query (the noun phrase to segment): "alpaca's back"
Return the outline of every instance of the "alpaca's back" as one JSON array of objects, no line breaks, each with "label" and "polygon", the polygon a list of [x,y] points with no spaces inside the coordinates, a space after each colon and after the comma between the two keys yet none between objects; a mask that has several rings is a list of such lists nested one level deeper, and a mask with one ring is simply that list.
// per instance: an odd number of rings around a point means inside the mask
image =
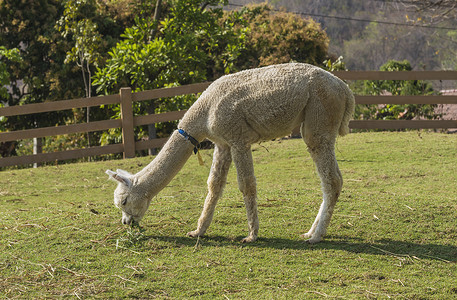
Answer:
[{"label": "alpaca's back", "polygon": [[[351,93],[343,82],[324,70],[307,64],[290,63],[245,71],[222,77],[214,82],[202,95],[190,110],[188,114],[206,112],[208,138],[222,138],[228,142],[235,141],[250,143],[286,135],[303,122],[309,113],[313,118],[336,119],[339,128],[348,102],[340,96]],[[187,122],[185,117],[182,122]]]}]

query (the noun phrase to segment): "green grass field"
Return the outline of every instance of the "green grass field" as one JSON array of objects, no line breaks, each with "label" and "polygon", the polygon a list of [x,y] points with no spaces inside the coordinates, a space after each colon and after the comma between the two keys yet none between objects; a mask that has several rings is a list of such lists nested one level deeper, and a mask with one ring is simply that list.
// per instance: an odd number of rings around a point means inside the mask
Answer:
[{"label": "green grass field", "polygon": [[337,140],[337,155],[345,183],[325,240],[315,245],[308,245],[298,236],[308,230],[316,215],[321,199],[320,185],[313,164],[301,139],[268,142],[253,146],[258,189],[260,226],[259,240],[252,244],[241,244],[239,240],[247,234],[245,210],[232,166],[224,195],[218,205],[213,222],[205,237],[198,239],[188,238],[185,234],[195,228],[206,192],[206,180],[211,162],[211,150],[202,151],[206,166],[199,166],[196,157],[192,157],[174,180],[153,200],[140,228],[131,229],[120,224],[121,212],[114,207],[112,196],[116,184],[107,180],[106,169],[122,168],[135,173],[150,162],[150,158],[63,165],[0,172],[0,298],[140,298],[277,299],[364,298],[449,299],[457,297],[457,135],[420,132],[380,133],[355,133]]}]

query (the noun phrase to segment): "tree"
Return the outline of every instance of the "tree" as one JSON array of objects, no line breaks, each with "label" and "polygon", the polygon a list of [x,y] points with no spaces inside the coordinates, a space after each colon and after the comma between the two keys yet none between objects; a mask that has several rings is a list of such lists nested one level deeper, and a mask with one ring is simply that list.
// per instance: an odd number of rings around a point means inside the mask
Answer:
[{"label": "tree", "polygon": [[11,76],[11,92],[12,96],[8,100],[9,106],[25,103],[41,102],[45,100],[50,88],[50,84],[43,75],[47,73],[50,68],[51,63],[55,56],[49,54],[53,45],[52,41],[55,36],[53,28],[58,12],[58,1],[48,0],[30,1],[23,1],[5,0],[0,2],[0,15],[2,16],[0,24],[0,41],[3,46],[10,49],[15,48],[19,49],[23,62],[21,65],[16,62],[8,62],[7,67]]},{"label": "tree", "polygon": [[[454,62],[452,50],[456,49],[456,40],[451,38],[448,32],[456,29],[457,0],[388,0],[384,1],[374,0],[342,0],[338,1],[318,0],[311,1],[295,0],[273,0],[267,2],[277,9],[283,7],[288,11],[295,12],[304,16],[309,16],[322,25],[330,39],[329,50],[329,56],[337,57],[343,55],[350,70],[376,70],[389,59],[401,60],[406,59],[410,61],[413,69],[425,68],[429,70],[447,68],[457,68]],[[236,7],[254,1],[244,0],[236,0]]]},{"label": "tree", "polygon": [[427,17],[427,22],[432,23],[438,23],[444,20],[449,19],[454,19],[457,15],[457,1],[453,0],[399,0],[399,2],[409,8],[412,8],[419,14]]},{"label": "tree", "polygon": [[[2,17],[0,23],[0,44],[7,48],[17,48],[22,58],[21,62],[13,60],[5,62],[6,69],[10,76],[10,94],[4,104],[9,106],[42,102],[48,99],[52,84],[47,77],[54,61],[58,61],[58,55],[54,51],[56,37],[54,27],[55,21],[58,15],[60,5],[58,1],[50,0],[41,0],[35,1],[27,0],[21,1],[5,0],[0,2],[0,13]],[[2,119],[3,130],[16,130],[20,129],[55,125],[64,113],[48,113],[40,115],[13,116]],[[2,153],[6,155],[15,154],[16,142],[9,150],[9,153]]]},{"label": "tree", "polygon": [[7,60],[15,62],[20,62],[21,60],[20,54],[18,49],[16,48],[10,50],[0,45],[0,102],[0,107],[7,103],[9,96],[8,90],[6,86],[10,85],[10,75],[8,71],[7,67],[4,61],[8,61]]},{"label": "tree", "polygon": [[[194,0],[188,1],[180,0],[168,1],[167,6],[164,10],[157,29],[157,19],[135,17],[135,25],[126,29],[120,42],[109,52],[109,58],[103,68],[98,68],[94,78],[94,83],[102,93],[117,93],[120,87],[129,86],[136,91],[201,82],[213,78],[215,74],[226,73],[230,72],[243,44],[244,35],[242,29],[235,31],[230,18],[222,22],[223,10],[214,6],[225,2],[216,0],[210,1]],[[152,106],[157,111],[184,109],[190,106],[195,99],[188,96],[172,99],[162,99],[148,103],[136,103],[135,114],[143,114]],[[104,140],[116,139],[116,135]],[[151,37],[151,31],[156,33]]]},{"label": "tree", "polygon": [[457,49],[456,51],[457,45],[457,30],[453,30],[455,31],[449,31],[447,34],[451,42],[452,47],[446,48],[449,52],[443,57],[444,67],[446,69],[457,69]]},{"label": "tree", "polygon": [[[97,66],[101,59],[100,53],[102,40],[101,34],[98,31],[97,25],[92,19],[99,17],[96,13],[96,5],[95,0],[66,0],[64,6],[63,14],[57,24],[58,29],[62,34],[64,38],[71,37],[73,46],[67,53],[65,63],[70,63],[74,62],[81,70],[85,93],[88,98],[92,96],[92,70],[93,66]],[[86,122],[90,123],[90,107],[86,108]],[[90,147],[90,134],[88,131],[87,136],[87,142]]]},{"label": "tree", "polygon": [[377,23],[370,23],[358,37],[344,43],[344,56],[347,62],[348,68],[353,71],[355,68],[362,69],[379,69],[387,60],[408,60],[414,69],[435,69],[440,67],[437,59],[437,54],[440,44],[434,43],[430,43],[429,29],[421,28],[417,28],[412,31],[409,27],[387,26],[381,25]]},{"label": "tree", "polygon": [[[337,57],[343,54],[342,50],[344,41],[350,40],[360,32],[364,30],[366,23],[349,20],[349,18],[373,19],[373,12],[382,12],[385,5],[385,1],[379,1],[341,0],[337,1],[319,0],[308,1],[298,0],[273,0],[267,2],[277,9],[289,11],[307,18],[311,18],[323,28],[327,36],[331,38],[328,47],[328,52],[333,56]],[[249,3],[254,2],[247,0],[237,0],[236,3]],[[340,19],[339,17],[348,17],[344,20]],[[337,18],[330,17],[335,15]]]},{"label": "tree", "polygon": [[185,84],[206,80],[209,73],[220,72],[220,69],[214,71],[209,65],[218,64],[217,60],[223,61],[223,72],[227,73],[233,65],[229,64],[235,60],[229,56],[237,55],[237,46],[244,36],[239,36],[230,28],[230,24],[219,24],[222,14],[222,8],[201,9],[207,1],[211,5],[215,5],[224,1],[209,1],[195,0],[189,1],[175,0],[170,2],[167,11],[163,13],[164,17],[160,22],[159,32],[151,38],[151,32],[156,25],[151,19],[136,18],[134,26],[127,28],[122,36],[123,40],[118,43],[109,53],[109,57],[105,67],[97,70],[94,85],[98,87],[98,92],[108,93],[117,92],[120,87],[127,85],[131,86],[136,91],[163,87],[168,85]]},{"label": "tree", "polygon": [[274,64],[294,61],[320,65],[327,57],[327,53],[329,40],[325,32],[321,29],[319,24],[310,19],[305,19],[296,14],[284,12],[275,12],[270,5],[261,4],[261,5],[248,6],[244,8],[239,12],[232,12],[235,14],[239,14],[248,24],[241,24],[249,29],[246,35],[246,45],[242,51],[242,54],[236,64],[239,69],[245,69]]},{"label": "tree", "polygon": [[63,14],[58,22],[58,28],[64,38],[70,37],[73,42],[73,47],[67,53],[65,62],[68,63],[74,62],[81,70],[84,83],[84,88],[86,97],[91,97],[92,79],[92,65],[97,66],[101,58],[100,54],[102,37],[98,30],[97,25],[92,19],[99,16],[93,12],[96,7],[95,0],[66,0],[64,6]]},{"label": "tree", "polygon": [[[48,101],[76,98],[85,96],[87,91],[84,87],[81,69],[73,63],[67,65],[64,61],[74,45],[73,35],[69,34],[65,39],[59,31],[56,25],[61,18],[65,9],[64,2],[55,0],[26,0],[22,1],[4,0],[0,2],[0,45],[10,48],[18,48],[23,62],[6,61],[5,65],[10,75],[11,96],[7,100],[9,106]],[[17,130],[28,128],[60,125],[77,122],[85,117],[80,110],[56,112],[13,117],[9,117],[4,120],[3,124],[7,130]],[[99,45],[101,53],[106,53],[106,49],[114,45],[121,32],[120,27],[108,13],[115,13],[115,10],[108,9],[101,0],[93,9],[84,12],[82,17],[98,16],[92,19],[103,39]],[[45,145],[50,151],[59,150],[68,146],[48,138]],[[68,143],[86,144],[86,139],[81,135],[77,141],[72,140]],[[101,110],[93,109],[91,113],[92,117],[101,114]],[[20,150],[27,154],[31,153],[26,151]]]},{"label": "tree", "polygon": [[[10,85],[10,74],[5,63],[7,61],[19,62],[22,60],[19,53],[19,50],[15,48],[10,50],[0,45],[0,107],[2,107],[7,103],[10,96],[7,86]],[[0,145],[0,154],[2,157],[6,156],[10,156],[11,152],[13,152],[16,145],[16,142],[2,142]],[[4,125],[6,118],[4,117],[0,117],[0,131],[4,131],[7,129]]]}]

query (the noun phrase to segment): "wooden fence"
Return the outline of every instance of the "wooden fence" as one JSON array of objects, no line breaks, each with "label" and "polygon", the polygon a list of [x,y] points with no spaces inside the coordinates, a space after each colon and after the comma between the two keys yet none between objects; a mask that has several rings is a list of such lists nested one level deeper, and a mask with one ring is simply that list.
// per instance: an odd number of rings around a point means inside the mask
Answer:
[{"label": "wooden fence", "polygon": [[[160,147],[166,142],[166,138],[143,141],[135,141],[134,127],[149,124],[179,120],[184,115],[185,111],[176,111],[158,114],[139,116],[134,116],[132,106],[133,102],[202,92],[209,86],[210,82],[132,93],[131,88],[122,88],[119,94],[106,96],[59,101],[0,108],[0,116],[9,116],[30,114],[112,104],[121,104],[121,119],[97,121],[88,123],[32,129],[0,133],[0,142],[14,141],[28,139],[67,134],[101,131],[113,128],[122,128],[122,143],[58,152],[0,158],[0,167],[57,161],[109,154],[123,153],[125,159],[135,157],[136,151]],[[344,80],[457,80],[457,71],[420,71],[398,72],[364,71],[339,71],[333,73]],[[350,122],[350,129],[402,129],[409,128],[418,129],[457,128],[457,120],[397,120],[393,121],[379,120],[354,120]],[[356,96],[356,104],[457,104],[457,96]]]}]

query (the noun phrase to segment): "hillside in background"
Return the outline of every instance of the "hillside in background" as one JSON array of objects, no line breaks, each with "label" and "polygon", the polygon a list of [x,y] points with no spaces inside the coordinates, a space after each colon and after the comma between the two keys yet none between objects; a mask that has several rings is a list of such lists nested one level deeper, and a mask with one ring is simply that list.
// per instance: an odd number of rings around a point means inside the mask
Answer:
[{"label": "hillside in background", "polygon": [[[334,57],[343,56],[349,70],[378,70],[380,66],[390,59],[410,61],[414,70],[428,70],[457,69],[457,20],[455,11],[446,6],[441,7],[441,11],[419,8],[413,5],[414,1],[384,0],[346,0],[342,1],[326,0],[278,0],[267,2],[276,8],[300,14],[304,17],[309,17],[322,24],[330,39],[330,54]],[[230,0],[229,9],[238,9],[243,5],[250,3],[260,3],[264,1],[240,0]]]}]

